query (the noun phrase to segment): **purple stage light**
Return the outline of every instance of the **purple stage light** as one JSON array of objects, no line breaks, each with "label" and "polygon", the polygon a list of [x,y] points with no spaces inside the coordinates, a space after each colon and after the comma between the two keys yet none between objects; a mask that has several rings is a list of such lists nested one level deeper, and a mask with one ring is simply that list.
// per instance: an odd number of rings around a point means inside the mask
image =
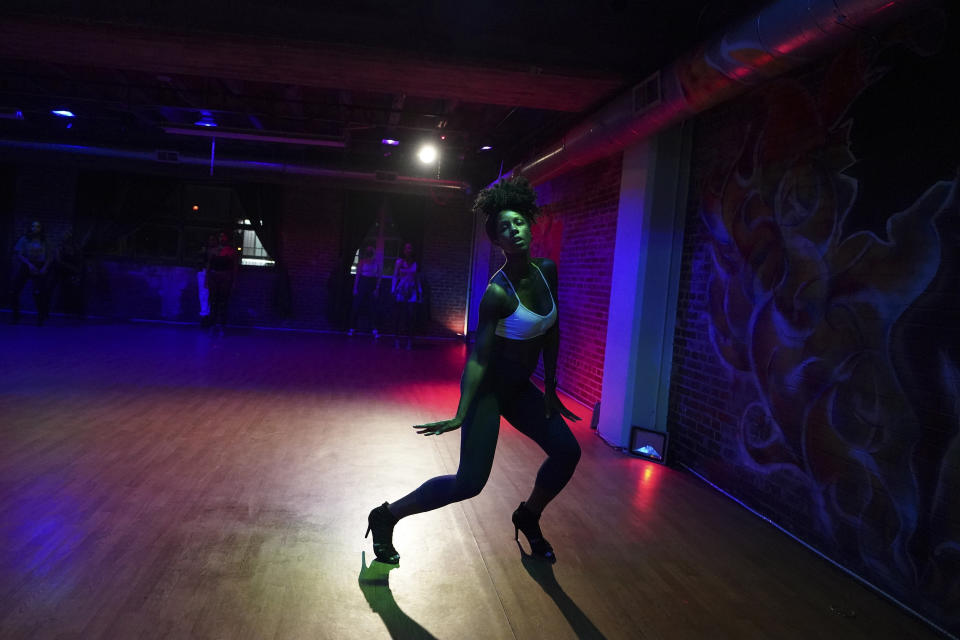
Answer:
[{"label": "purple stage light", "polygon": [[493,147],[489,145],[485,145],[480,148],[481,151],[488,151],[493,149]]},{"label": "purple stage light", "polygon": [[53,110],[51,113],[54,115],[61,117],[71,118],[75,117],[74,113],[68,110]]},{"label": "purple stage light", "polygon": [[398,140],[385,138],[381,140],[382,144],[390,146],[397,146],[401,144]]},{"label": "purple stage light", "polygon": [[194,123],[196,126],[209,127],[214,127],[218,126],[212,115],[211,111],[202,111],[200,119]]}]

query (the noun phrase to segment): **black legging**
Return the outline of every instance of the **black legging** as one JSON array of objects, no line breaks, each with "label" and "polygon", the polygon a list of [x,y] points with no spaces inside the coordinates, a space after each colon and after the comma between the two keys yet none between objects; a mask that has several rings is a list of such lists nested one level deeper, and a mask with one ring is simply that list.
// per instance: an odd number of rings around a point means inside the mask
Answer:
[{"label": "black legging", "polygon": [[455,475],[438,476],[427,481],[411,493],[390,504],[391,511],[399,518],[431,510],[478,495],[485,485],[492,467],[499,429],[501,415],[520,432],[534,440],[549,455],[537,473],[535,485],[546,491],[550,500],[560,492],[572,476],[581,454],[579,444],[558,412],[548,419],[544,416],[544,395],[516,365],[495,366],[489,371],[468,411],[461,429],[460,467]]},{"label": "black legging", "polygon": [[206,284],[209,291],[209,295],[211,314],[211,321],[212,325],[219,325],[222,327],[226,326],[229,299],[233,284],[233,275],[232,271],[224,270],[208,269]]},{"label": "black legging", "polygon": [[417,302],[396,301],[395,306],[395,336],[398,341],[402,335],[402,329],[405,328],[408,340],[412,339],[416,324]]},{"label": "black legging", "polygon": [[[49,314],[49,302],[50,290],[48,274],[33,273],[27,265],[21,264],[14,278],[11,289],[11,304],[13,320],[19,319],[20,311],[20,298],[22,290],[28,281],[32,282],[34,299],[40,321],[45,320]],[[39,272],[43,265],[34,265]]]},{"label": "black legging", "polygon": [[366,276],[358,275],[357,291],[354,296],[350,316],[349,328],[356,329],[358,321],[363,315],[366,315],[371,329],[377,329],[376,302],[374,295],[378,285],[378,278],[374,276]]}]

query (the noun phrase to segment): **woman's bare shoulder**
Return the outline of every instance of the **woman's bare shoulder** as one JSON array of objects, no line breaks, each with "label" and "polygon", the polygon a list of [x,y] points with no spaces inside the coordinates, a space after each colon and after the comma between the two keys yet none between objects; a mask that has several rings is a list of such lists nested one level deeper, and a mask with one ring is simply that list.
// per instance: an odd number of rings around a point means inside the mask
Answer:
[{"label": "woman's bare shoulder", "polygon": [[532,260],[537,266],[543,270],[550,270],[556,273],[557,267],[555,262],[549,258],[545,257],[540,257],[538,258],[533,258]]},{"label": "woman's bare shoulder", "polygon": [[503,315],[504,308],[508,305],[509,299],[509,295],[503,285],[497,281],[496,277],[489,282],[481,300],[480,305],[481,310],[489,313],[493,313],[499,317]]}]

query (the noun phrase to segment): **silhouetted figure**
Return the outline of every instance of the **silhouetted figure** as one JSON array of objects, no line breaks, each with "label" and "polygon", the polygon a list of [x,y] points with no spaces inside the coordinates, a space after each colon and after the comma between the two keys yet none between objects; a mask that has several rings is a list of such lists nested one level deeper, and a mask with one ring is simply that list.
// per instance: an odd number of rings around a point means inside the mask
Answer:
[{"label": "silhouetted figure", "polygon": [[206,274],[206,286],[209,292],[211,313],[211,333],[217,331],[222,337],[225,329],[229,300],[239,265],[239,257],[236,250],[231,244],[227,232],[220,232],[217,245],[208,251]]},{"label": "silhouetted figure", "polygon": [[357,265],[353,289],[353,297],[348,334],[352,335],[358,327],[358,321],[365,316],[376,339],[378,335],[376,305],[379,289],[381,270],[380,264],[373,246],[366,246],[363,251]]},{"label": "silhouetted figure", "polygon": [[49,279],[50,267],[55,257],[46,240],[42,224],[38,221],[33,221],[28,232],[20,237],[13,250],[19,267],[14,278],[11,290],[12,323],[17,323],[20,318],[20,295],[26,283],[30,280],[37,311],[37,324],[42,325],[49,315]]},{"label": "silhouetted figure", "polygon": [[197,275],[200,325],[204,329],[211,325],[211,315],[209,290],[206,283],[207,270],[207,266],[209,255],[218,247],[218,239],[217,235],[212,234],[208,236],[206,246],[200,248],[199,253],[199,269]]},{"label": "silhouetted figure", "polygon": [[[518,178],[480,192],[473,209],[486,215],[486,233],[507,257],[504,266],[493,276],[481,301],[476,342],[462,374],[460,401],[455,418],[416,426],[418,433],[430,436],[461,428],[460,463],[456,475],[435,477],[393,503],[385,503],[369,512],[368,533],[372,530],[374,551],[380,562],[397,563],[400,557],[392,543],[393,528],[399,519],[475,496],[483,489],[492,467],[501,416],[543,448],[548,457],[539,470],[530,496],[511,515],[516,534],[523,530],[534,556],[554,562],[554,551],[542,534],[538,523],[542,510],[568,483],[580,458],[580,447],[563,418],[580,419],[561,404],[556,392],[556,368],[559,343],[557,267],[550,259],[530,258],[531,228],[538,210],[535,194],[526,179]],[[542,394],[529,380],[542,352],[547,392]]]},{"label": "silhouetted figure", "polygon": [[415,329],[417,305],[422,301],[422,289],[419,276],[417,263],[412,243],[405,243],[402,256],[396,260],[394,269],[392,286],[391,290],[395,300],[395,348],[400,348],[402,330],[406,328],[406,349],[411,349]]}]

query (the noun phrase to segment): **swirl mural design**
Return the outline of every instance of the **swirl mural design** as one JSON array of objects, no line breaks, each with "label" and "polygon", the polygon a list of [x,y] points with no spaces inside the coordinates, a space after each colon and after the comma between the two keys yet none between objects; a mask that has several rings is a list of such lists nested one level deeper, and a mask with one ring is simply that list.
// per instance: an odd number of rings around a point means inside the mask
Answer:
[{"label": "swirl mural design", "polygon": [[[876,112],[878,81],[884,77],[883,56],[854,48],[835,58],[815,90],[797,80],[779,81],[757,96],[759,117],[752,119],[733,158],[712,168],[702,186],[700,216],[707,231],[694,268],[709,277],[704,319],[713,349],[730,375],[736,465],[797,490],[817,547],[956,630],[960,621],[960,440],[957,415],[960,408],[960,338],[948,327],[960,325],[960,233],[956,148],[947,165],[922,172],[919,181],[893,157],[908,150],[887,147],[888,170],[884,180],[904,176],[891,187],[869,171],[870,159],[858,154],[857,127],[883,119]],[[885,188],[895,189],[903,204],[882,196]]]}]

